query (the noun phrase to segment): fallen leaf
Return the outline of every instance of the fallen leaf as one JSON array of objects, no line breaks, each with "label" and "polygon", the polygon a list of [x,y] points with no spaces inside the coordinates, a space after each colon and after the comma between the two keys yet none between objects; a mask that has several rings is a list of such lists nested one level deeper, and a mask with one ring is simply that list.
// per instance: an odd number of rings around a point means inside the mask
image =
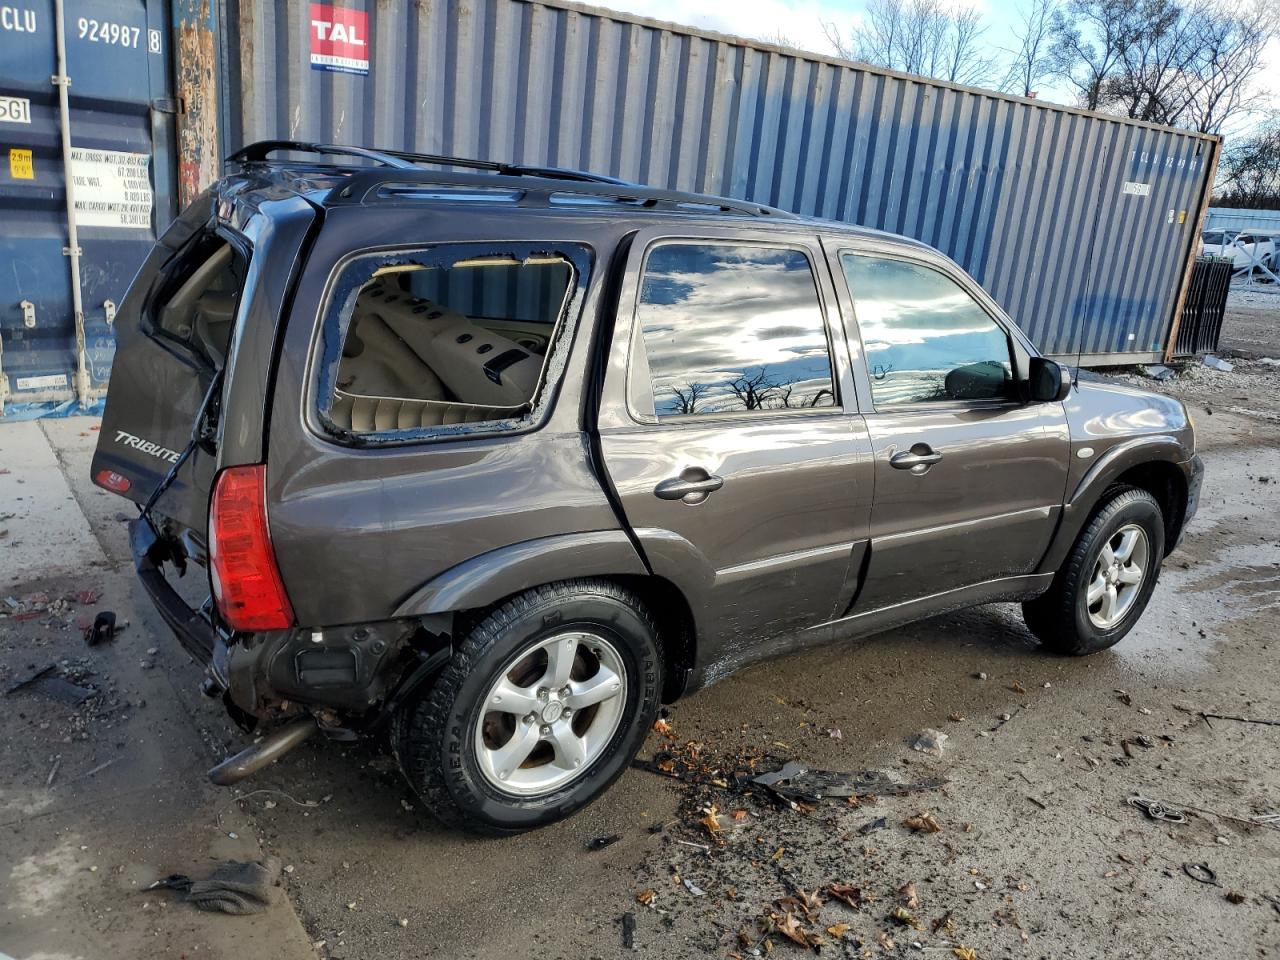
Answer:
[{"label": "fallen leaf", "polygon": [[1225,894],[1225,899],[1229,902],[1236,905],[1243,903],[1247,900],[1246,895],[1238,891],[1231,890]]},{"label": "fallen leaf", "polygon": [[636,901],[643,905],[648,906],[655,902],[657,895],[657,891],[653,889],[646,889],[637,893],[635,896]]},{"label": "fallen leaf", "polygon": [[902,825],[916,832],[936,833],[942,829],[933,813],[926,811],[903,820]]},{"label": "fallen leaf", "polygon": [[920,902],[914,882],[909,881],[899,889],[898,893],[906,907],[914,910],[919,908]]},{"label": "fallen leaf", "polygon": [[885,931],[881,931],[879,934],[878,939],[881,946],[884,950],[892,952],[896,949],[896,944],[893,938]]},{"label": "fallen leaf", "polygon": [[798,945],[807,948],[817,946],[812,935],[799,926],[794,914],[787,912],[781,917],[773,916],[777,931]]},{"label": "fallen leaf", "polygon": [[901,906],[897,906],[892,909],[889,914],[890,918],[905,926],[918,930],[923,930],[923,926],[919,920],[907,909]]},{"label": "fallen leaf", "polygon": [[653,731],[666,736],[672,736],[672,728],[669,722],[663,718],[659,718],[654,722]]},{"label": "fallen leaf", "polygon": [[783,856],[785,852],[785,847],[779,847],[775,852],[770,858],[772,862],[776,862],[780,860]]},{"label": "fallen leaf", "polygon": [[850,925],[846,923],[838,923],[826,928],[827,933],[837,940],[843,938],[850,928]]},{"label": "fallen leaf", "polygon": [[953,955],[960,960],[978,960],[978,954],[974,948],[963,946],[953,948]]},{"label": "fallen leaf", "polygon": [[854,909],[858,908],[863,900],[861,889],[853,885],[838,883],[831,883],[825,888],[825,892],[830,896],[843,902]]},{"label": "fallen leaf", "polygon": [[703,809],[704,815],[700,821],[712,837],[716,837],[722,829],[718,818],[718,811],[716,805],[712,805]]},{"label": "fallen leaf", "polygon": [[1016,679],[1009,687],[1010,690],[1019,694],[1024,694],[1028,691]]},{"label": "fallen leaf", "polygon": [[936,934],[942,931],[949,935],[954,934],[955,926],[952,920],[952,915],[949,910],[947,913],[933,921],[931,928],[932,932]]},{"label": "fallen leaf", "polygon": [[948,719],[953,722],[962,722],[966,719],[961,713],[957,713],[950,714]]},{"label": "fallen leaf", "polygon": [[746,819],[749,813],[744,809],[737,809],[732,812],[732,816],[735,821],[741,821]]}]

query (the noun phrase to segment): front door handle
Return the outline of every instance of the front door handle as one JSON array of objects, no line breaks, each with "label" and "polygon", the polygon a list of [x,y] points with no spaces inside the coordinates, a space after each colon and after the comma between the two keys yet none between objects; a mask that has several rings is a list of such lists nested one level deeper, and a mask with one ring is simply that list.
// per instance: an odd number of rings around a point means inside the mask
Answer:
[{"label": "front door handle", "polygon": [[919,443],[912,446],[909,450],[896,453],[889,458],[890,465],[896,469],[909,470],[917,475],[925,473],[932,465],[940,461],[943,457],[942,453],[934,450],[927,444]]},{"label": "front door handle", "polygon": [[670,478],[660,482],[654,489],[654,494],[659,498],[665,500],[683,500],[688,503],[698,503],[705,499],[710,493],[720,489],[724,483],[723,477],[708,474],[704,479],[687,479],[683,476]]}]

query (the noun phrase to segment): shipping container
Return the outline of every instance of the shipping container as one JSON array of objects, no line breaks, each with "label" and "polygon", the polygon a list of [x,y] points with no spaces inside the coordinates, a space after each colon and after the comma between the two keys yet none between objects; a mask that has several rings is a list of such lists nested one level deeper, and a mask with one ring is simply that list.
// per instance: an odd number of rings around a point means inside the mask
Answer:
[{"label": "shipping container", "polygon": [[4,0],[0,12],[0,410],[51,401],[90,405],[104,395],[114,352],[113,313],[156,235],[174,216],[173,124],[176,111],[171,92],[168,3],[148,0]]},{"label": "shipping container", "polygon": [[1280,237],[1280,210],[1244,209],[1217,207],[1209,207],[1204,230],[1227,231],[1233,233],[1248,232],[1256,234]]},{"label": "shipping container", "polygon": [[1046,353],[1102,364],[1155,360],[1164,354],[1189,274],[1215,163],[1218,138],[855,65],[848,62],[573,4],[498,0],[444,0],[416,3],[301,4],[277,0],[224,0],[223,124],[227,150],[261,138],[290,138],[579,168],[662,187],[720,194],[905,234],[939,247],[970,271]]}]

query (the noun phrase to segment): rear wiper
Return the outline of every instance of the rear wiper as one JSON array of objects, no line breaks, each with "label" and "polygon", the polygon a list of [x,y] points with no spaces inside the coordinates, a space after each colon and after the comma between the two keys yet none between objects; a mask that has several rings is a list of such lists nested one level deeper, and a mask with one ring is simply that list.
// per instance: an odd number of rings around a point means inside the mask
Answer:
[{"label": "rear wiper", "polygon": [[191,436],[189,441],[164,477],[152,492],[140,512],[140,517],[146,521],[148,525],[159,539],[160,533],[150,516],[152,510],[162,495],[172,484],[181,468],[198,444],[207,444],[215,437],[217,420],[214,414],[225,367],[215,371],[193,423]]}]

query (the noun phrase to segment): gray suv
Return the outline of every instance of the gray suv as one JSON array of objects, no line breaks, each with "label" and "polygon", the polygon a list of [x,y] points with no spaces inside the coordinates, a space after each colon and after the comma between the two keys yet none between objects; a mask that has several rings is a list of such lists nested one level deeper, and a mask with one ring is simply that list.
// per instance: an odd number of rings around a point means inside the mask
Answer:
[{"label": "gray suv", "polygon": [[[1070,374],[1038,351],[973,280],[934,248],[897,236],[799,217],[747,202],[653,189],[580,172],[273,140],[248,147],[157,243],[117,315],[118,348],[92,479],[140,505],[130,533],[138,574],[164,619],[206,671],[204,688],[262,740],[210,771],[215,783],[235,783],[315,733],[339,740],[386,736],[410,784],[443,821],[487,833],[524,830],[562,819],[602,792],[633,759],[660,707],[756,660],[980,603],[1021,600],[1028,626],[1050,651],[1081,656],[1116,644],[1144,611],[1164,559],[1195,511],[1202,472],[1187,411],[1175,400]],[[189,587],[176,581],[193,563],[203,570]]]}]

